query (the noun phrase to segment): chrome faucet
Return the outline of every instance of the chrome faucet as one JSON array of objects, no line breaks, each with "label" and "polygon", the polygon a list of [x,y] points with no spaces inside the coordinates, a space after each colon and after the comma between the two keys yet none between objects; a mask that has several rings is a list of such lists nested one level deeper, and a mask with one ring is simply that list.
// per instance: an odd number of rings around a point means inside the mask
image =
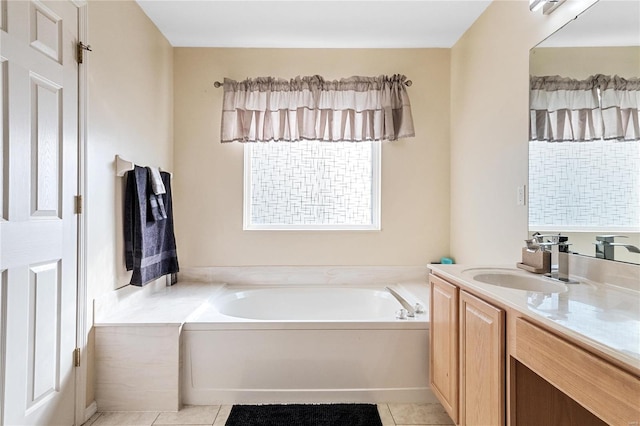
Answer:
[{"label": "chrome faucet", "polygon": [[[569,278],[569,273],[568,258],[569,248],[568,237],[560,234],[551,234],[545,235],[538,233],[534,233],[533,236],[540,248],[551,253],[551,270],[548,276],[553,279],[559,280],[568,283],[574,283]],[[545,241],[546,237],[550,240]]]},{"label": "chrome faucet", "polygon": [[400,303],[407,312],[406,316],[411,317],[415,317],[416,310],[406,300],[395,291],[389,287],[384,288]]},{"label": "chrome faucet", "polygon": [[614,240],[616,238],[628,238],[627,236],[621,235],[600,235],[596,237],[595,247],[596,253],[596,257],[599,258],[609,260],[615,260],[614,251],[615,246],[621,246],[626,248],[630,252],[636,253],[640,253],[640,249],[634,245],[619,243],[615,243]]}]

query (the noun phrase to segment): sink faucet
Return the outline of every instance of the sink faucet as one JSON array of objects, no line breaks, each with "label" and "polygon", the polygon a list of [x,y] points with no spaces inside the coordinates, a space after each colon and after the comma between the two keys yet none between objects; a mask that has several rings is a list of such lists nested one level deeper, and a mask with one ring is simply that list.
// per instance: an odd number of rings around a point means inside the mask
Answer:
[{"label": "sink faucet", "polygon": [[596,253],[596,257],[599,258],[609,260],[614,260],[614,246],[620,246],[625,247],[629,252],[640,253],[640,249],[634,245],[619,243],[615,243],[614,240],[616,238],[628,238],[627,236],[621,235],[600,235],[596,237],[595,247]]},{"label": "sink faucet", "polygon": [[[555,234],[543,235],[539,233],[532,234],[533,236],[542,250],[547,251],[551,253],[551,271],[549,275],[551,278],[562,281],[567,283],[571,283],[569,276],[568,255],[569,249],[568,237],[560,234]],[[545,241],[546,237],[550,240]]]}]

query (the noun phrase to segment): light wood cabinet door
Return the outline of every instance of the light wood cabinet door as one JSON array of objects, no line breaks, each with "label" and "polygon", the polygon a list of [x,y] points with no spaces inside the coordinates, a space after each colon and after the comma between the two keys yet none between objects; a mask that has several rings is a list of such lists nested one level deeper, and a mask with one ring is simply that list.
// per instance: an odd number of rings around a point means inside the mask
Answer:
[{"label": "light wood cabinet door", "polygon": [[458,424],[458,398],[459,394],[458,375],[458,297],[459,292],[458,288],[434,276],[430,276],[430,384],[433,391],[455,423]]},{"label": "light wood cabinet door", "polygon": [[499,426],[505,424],[505,314],[503,310],[499,309],[468,293],[461,291],[460,298],[460,425],[488,425]]}]

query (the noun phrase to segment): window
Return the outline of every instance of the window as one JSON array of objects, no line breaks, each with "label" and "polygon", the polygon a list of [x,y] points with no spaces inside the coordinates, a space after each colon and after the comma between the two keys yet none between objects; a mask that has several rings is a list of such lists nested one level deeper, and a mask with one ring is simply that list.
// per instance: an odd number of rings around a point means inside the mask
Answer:
[{"label": "window", "polygon": [[245,144],[244,207],[244,230],[380,230],[380,142],[333,142],[301,141],[296,143],[278,142],[252,143]]}]

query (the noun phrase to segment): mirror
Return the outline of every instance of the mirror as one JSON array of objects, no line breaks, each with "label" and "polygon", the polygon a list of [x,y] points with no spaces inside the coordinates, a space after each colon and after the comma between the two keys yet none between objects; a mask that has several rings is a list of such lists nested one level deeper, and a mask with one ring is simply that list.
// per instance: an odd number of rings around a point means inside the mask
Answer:
[{"label": "mirror", "polygon": [[[629,250],[622,245],[613,247],[613,253],[609,252],[607,257],[619,261],[640,264],[640,255],[632,247],[640,248],[640,141],[600,141],[590,142],[571,142],[553,143],[541,141],[529,141],[529,233],[539,232],[543,234],[560,233],[568,236],[572,252],[596,257],[596,237],[606,235],[616,235],[614,242],[629,245]],[[634,78],[640,77],[640,1],[600,0],[583,13],[531,50],[530,55],[530,75],[535,76],[559,76],[582,80],[597,74]]]}]

